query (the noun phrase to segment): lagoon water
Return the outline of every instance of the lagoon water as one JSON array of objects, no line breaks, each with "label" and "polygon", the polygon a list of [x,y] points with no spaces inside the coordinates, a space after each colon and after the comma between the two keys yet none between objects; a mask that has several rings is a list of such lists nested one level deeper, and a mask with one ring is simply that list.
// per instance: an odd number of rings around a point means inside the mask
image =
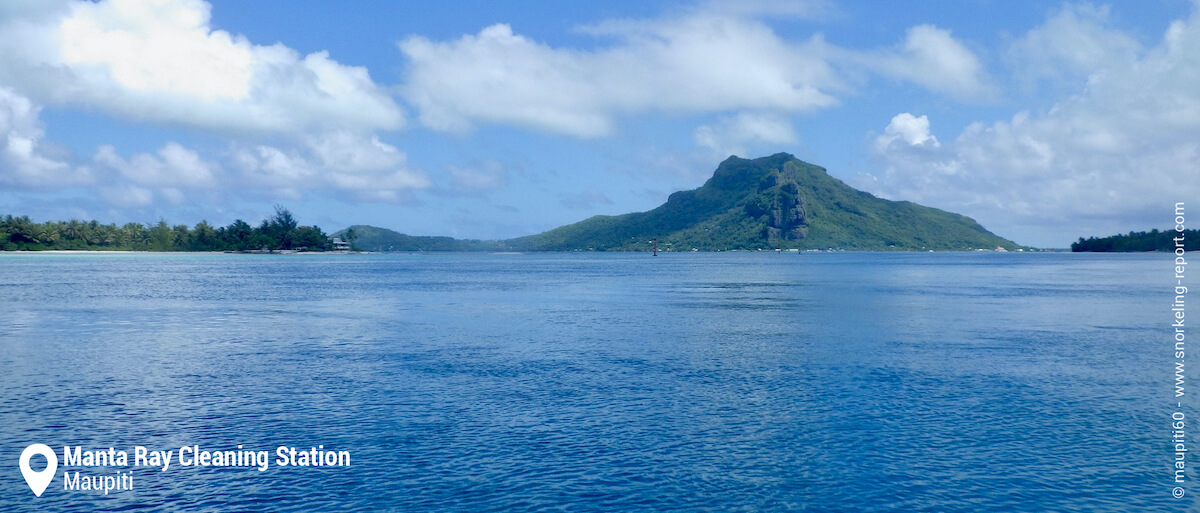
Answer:
[{"label": "lagoon water", "polygon": [[[353,511],[1185,511],[1200,488],[1189,484],[1183,500],[1171,499],[1173,363],[1169,323],[1173,266],[1166,255],[989,254],[700,254],[421,254],[274,256],[209,254],[4,254],[0,263],[0,510]],[[64,467],[62,446],[124,450],[233,449],[271,451],[268,470],[251,467]],[[31,494],[16,467],[22,448],[39,441],[59,452],[58,474],[40,499]],[[273,451],[279,446],[350,451],[349,467],[280,467]],[[132,471],[134,490],[103,493],[63,490],[65,471],[104,476]],[[1185,401],[1190,441],[1200,427]]]}]

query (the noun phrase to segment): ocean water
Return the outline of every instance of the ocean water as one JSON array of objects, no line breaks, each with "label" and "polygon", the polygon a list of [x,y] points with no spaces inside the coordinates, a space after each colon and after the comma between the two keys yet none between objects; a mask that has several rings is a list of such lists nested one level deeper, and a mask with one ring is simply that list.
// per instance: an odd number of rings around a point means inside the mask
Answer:
[{"label": "ocean water", "polygon": [[[3,254],[0,266],[0,511],[236,511],[1186,511],[1200,488],[1184,485],[1188,496],[1174,500],[1170,414],[1178,408],[1173,393],[1170,309],[1173,266],[1166,255],[669,253],[665,254],[428,254],[274,256],[209,254]],[[232,450],[269,451],[270,466],[132,466],[134,448]],[[40,499],[26,485],[17,464],[24,447],[44,442],[57,452],[58,472]],[[296,467],[276,465],[277,446],[350,452],[349,466]],[[63,446],[129,452],[127,467],[65,467]],[[132,475],[134,489],[99,492],[63,489],[66,472],[97,476]]]}]

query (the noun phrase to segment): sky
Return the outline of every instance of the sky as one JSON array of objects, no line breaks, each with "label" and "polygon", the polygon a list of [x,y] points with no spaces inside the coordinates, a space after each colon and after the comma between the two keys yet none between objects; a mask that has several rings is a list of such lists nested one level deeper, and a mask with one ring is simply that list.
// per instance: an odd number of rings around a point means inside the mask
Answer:
[{"label": "sky", "polygon": [[673,191],[699,187],[730,154],[750,159],[784,151],[825,168],[835,178],[884,198],[911,201],[970,216],[998,235],[1032,246],[1065,247],[1076,238],[1172,227],[1176,202],[1200,202],[1200,0],[1150,0],[1103,3],[977,0],[907,2],[767,1],[442,2],[261,0],[7,0],[0,4],[0,211],[41,221],[76,219],[173,224],[259,222],[280,205],[329,232],[359,223],[412,234],[495,240],[531,234],[598,215],[654,209]]}]

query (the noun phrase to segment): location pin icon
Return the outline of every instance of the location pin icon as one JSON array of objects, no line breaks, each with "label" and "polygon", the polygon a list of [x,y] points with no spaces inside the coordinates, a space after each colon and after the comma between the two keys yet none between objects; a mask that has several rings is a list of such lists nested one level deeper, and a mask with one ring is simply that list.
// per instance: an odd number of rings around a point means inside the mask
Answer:
[{"label": "location pin icon", "polygon": [[[38,443],[29,446],[22,452],[19,463],[20,470],[27,483],[36,496],[40,497],[54,478],[58,463],[56,454],[49,446]],[[34,454],[39,454],[45,457],[47,461],[47,467],[41,471],[35,471],[30,468],[30,459]]]}]

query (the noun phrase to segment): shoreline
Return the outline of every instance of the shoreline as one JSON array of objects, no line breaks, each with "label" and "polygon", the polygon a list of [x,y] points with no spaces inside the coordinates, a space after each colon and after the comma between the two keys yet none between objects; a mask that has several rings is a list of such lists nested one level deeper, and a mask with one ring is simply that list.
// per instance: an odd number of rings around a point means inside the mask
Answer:
[{"label": "shoreline", "polygon": [[[95,254],[157,254],[202,255],[218,254],[233,255],[272,255],[283,256],[306,255],[356,255],[379,254],[482,254],[505,255],[542,254],[650,254],[650,251],[349,251],[307,251],[277,250],[272,252],[256,251],[157,251],[135,250],[18,250],[16,251],[0,251],[0,255],[8,254],[17,255],[45,254],[62,255]],[[1074,253],[1068,249],[1044,249],[1001,252],[989,250],[857,250],[833,249],[835,250],[802,250],[794,251],[782,250],[670,251],[659,251],[659,255],[674,254],[710,254],[729,253],[794,255],[839,253],[874,254],[1015,254]],[[1084,253],[1107,253],[1105,252],[1080,252]]]},{"label": "shoreline", "polygon": [[268,252],[260,251],[158,251],[136,250],[17,250],[13,251],[0,251],[0,255],[7,254],[127,254],[169,254],[192,255],[224,254],[241,255],[334,255],[357,254],[368,254],[372,252],[318,251],[306,251],[302,252],[291,250],[280,250]]}]

